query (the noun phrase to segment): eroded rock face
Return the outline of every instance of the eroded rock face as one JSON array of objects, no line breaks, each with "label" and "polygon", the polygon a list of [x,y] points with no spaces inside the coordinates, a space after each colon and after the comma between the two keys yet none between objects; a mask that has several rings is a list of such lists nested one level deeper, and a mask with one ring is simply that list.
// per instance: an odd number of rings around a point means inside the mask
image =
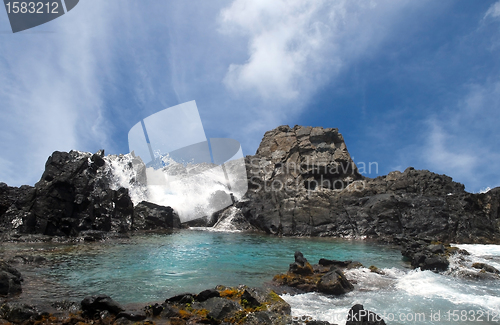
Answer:
[{"label": "eroded rock face", "polygon": [[426,237],[445,242],[478,243],[500,243],[500,187],[483,194],[473,194],[465,192],[463,184],[454,182],[450,177],[408,167],[404,172],[397,171],[372,179],[363,177],[351,158],[342,136],[337,129],[328,129],[296,126],[292,128],[284,125],[266,133],[255,156],[246,156],[249,189],[244,200],[234,205],[253,227],[271,234],[298,236],[368,237],[392,241],[393,236],[413,236]]}]

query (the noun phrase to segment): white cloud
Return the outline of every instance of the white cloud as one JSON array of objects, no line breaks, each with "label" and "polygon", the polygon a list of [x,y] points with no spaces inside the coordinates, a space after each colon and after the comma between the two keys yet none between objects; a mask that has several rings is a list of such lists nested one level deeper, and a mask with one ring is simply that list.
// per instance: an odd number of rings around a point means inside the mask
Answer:
[{"label": "white cloud", "polygon": [[[412,15],[421,8],[427,9],[428,1],[350,0],[338,0],[334,1],[320,0],[313,1],[305,0],[233,0],[231,4],[222,10],[219,17],[219,32],[227,38],[241,42],[246,41],[247,51],[229,63],[223,81],[232,99],[242,102],[245,112],[240,114],[239,120],[245,122],[234,124],[233,137],[237,134],[244,139],[253,139],[243,144],[245,149],[251,148],[255,150],[263,133],[280,125],[289,123],[307,112],[308,103],[317,92],[323,90],[326,84],[333,84],[341,72],[362,60],[378,54],[383,50],[384,43],[400,33],[397,27],[402,21],[402,17]],[[253,154],[252,150],[246,152]]]},{"label": "white cloud", "polygon": [[454,110],[445,110],[429,119],[426,140],[420,151],[421,156],[427,163],[431,170],[448,174],[456,180],[465,184],[468,190],[475,191],[486,186],[493,187],[500,186],[500,157],[497,146],[500,141],[497,124],[500,119],[500,82],[488,82],[483,85],[474,84],[467,86],[467,90],[462,99],[458,100],[453,106]]},{"label": "white cloud", "polygon": [[500,1],[497,2],[490,6],[486,13],[484,17],[485,18],[489,17],[494,18],[500,17]]},{"label": "white cloud", "polygon": [[372,54],[392,32],[391,28],[397,21],[404,10],[416,5],[406,1],[365,1],[341,0],[337,1],[279,0],[273,1],[235,0],[230,6],[222,10],[220,18],[220,29],[223,33],[248,38],[248,56],[245,62],[231,64],[224,79],[225,85],[237,94],[254,94],[265,100],[272,99],[287,102],[301,97],[308,96],[319,88],[327,81],[334,79],[341,68],[354,62],[362,56]]},{"label": "white cloud", "polygon": [[[95,1],[82,1],[69,13],[53,21],[30,30],[16,34],[3,34],[0,73],[0,102],[2,102],[2,116],[0,127],[2,161],[11,165],[9,169],[0,169],[0,180],[9,180],[9,185],[32,184],[40,177],[47,157],[55,150],[84,149],[97,142],[105,146],[108,140],[103,125],[101,76],[106,73],[108,39],[107,22],[102,12],[109,12],[107,2]],[[36,33],[39,31],[49,31],[49,33]]]}]

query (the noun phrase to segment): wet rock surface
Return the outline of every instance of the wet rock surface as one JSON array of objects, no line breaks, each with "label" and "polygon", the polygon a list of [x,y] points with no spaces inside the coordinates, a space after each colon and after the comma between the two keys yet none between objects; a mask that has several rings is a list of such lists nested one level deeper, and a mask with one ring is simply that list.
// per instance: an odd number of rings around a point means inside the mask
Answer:
[{"label": "wet rock surface", "polygon": [[455,254],[470,255],[467,251],[452,247],[448,244],[444,244],[440,242],[432,241],[428,239],[408,238],[398,239],[402,246],[401,254],[408,260],[409,260],[413,268],[420,268],[421,270],[442,271],[446,271],[450,264],[449,257]]}]

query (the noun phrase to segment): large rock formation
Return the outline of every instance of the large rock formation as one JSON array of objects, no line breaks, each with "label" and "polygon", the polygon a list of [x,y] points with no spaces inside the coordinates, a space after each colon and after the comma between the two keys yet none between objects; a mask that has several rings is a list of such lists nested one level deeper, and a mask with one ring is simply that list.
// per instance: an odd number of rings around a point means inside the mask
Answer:
[{"label": "large rock formation", "polygon": [[292,128],[284,125],[266,133],[255,156],[246,157],[249,188],[245,200],[235,204],[251,225],[268,233],[292,236],[316,236],[367,237],[390,239],[395,236],[421,236],[449,242],[477,243],[500,242],[500,187],[483,194],[472,194],[465,191],[463,185],[455,182],[450,177],[423,170],[416,170],[410,167],[403,172],[392,172],[387,175],[371,179],[362,176],[349,154],[342,136],[337,129],[328,129],[296,126]]},{"label": "large rock formation", "polygon": [[43,175],[38,183],[34,187],[24,186],[17,188],[0,183],[0,231],[8,240],[12,235],[29,234],[38,234],[52,236],[76,236],[82,233],[91,232],[95,238],[95,232],[127,232],[131,230],[153,229],[179,227],[180,223],[177,214],[168,207],[161,207],[151,204],[139,204],[136,211],[126,188],[121,187],[116,189],[112,188],[112,176],[106,166],[103,150],[95,154],[85,153],[74,151],[68,152],[55,152],[48,158]]}]

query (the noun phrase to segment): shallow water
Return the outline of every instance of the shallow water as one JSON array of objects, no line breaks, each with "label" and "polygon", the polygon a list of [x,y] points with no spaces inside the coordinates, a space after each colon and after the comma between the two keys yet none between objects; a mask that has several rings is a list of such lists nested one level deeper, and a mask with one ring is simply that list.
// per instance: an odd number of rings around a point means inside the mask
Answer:
[{"label": "shallow water", "polygon": [[[118,239],[95,243],[67,244],[42,243],[34,244],[2,244],[3,255],[28,254],[46,257],[48,261],[39,266],[19,266],[26,278],[23,296],[38,300],[68,299],[78,301],[89,294],[107,294],[120,303],[142,303],[159,301],[182,292],[197,292],[221,284],[229,286],[244,284],[251,286],[260,286],[271,280],[274,275],[286,272],[296,250],[300,250],[311,263],[316,263],[321,258],[359,261],[366,266],[375,265],[384,271],[385,275],[374,274],[366,268],[346,271],[346,276],[355,282],[355,291],[340,297],[331,297],[315,293],[282,297],[292,305],[293,316],[309,315],[315,318],[342,324],[349,308],[356,303],[362,303],[365,308],[386,316],[389,324],[417,323],[422,324],[477,324],[472,319],[482,319],[482,324],[499,324],[498,312],[500,308],[500,281],[482,281],[461,278],[459,270],[471,270],[470,265],[476,261],[482,261],[499,268],[500,251],[496,245],[459,245],[473,254],[465,260],[453,261],[451,271],[446,274],[438,274],[428,271],[412,271],[402,259],[399,250],[372,242],[321,238],[283,238],[254,234],[185,230],[168,234],[138,235],[128,239]],[[435,320],[430,319],[432,313]]]}]

